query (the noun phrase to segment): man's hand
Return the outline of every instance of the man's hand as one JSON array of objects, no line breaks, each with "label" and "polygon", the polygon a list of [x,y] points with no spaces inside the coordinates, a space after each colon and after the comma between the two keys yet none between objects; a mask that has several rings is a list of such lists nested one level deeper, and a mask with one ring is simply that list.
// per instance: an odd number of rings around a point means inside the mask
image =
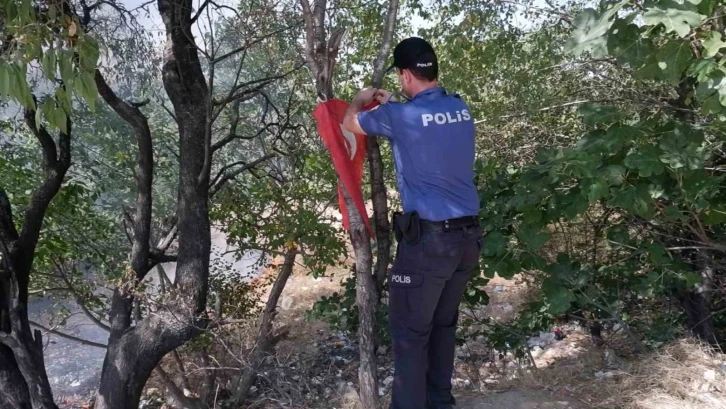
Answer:
[{"label": "man's hand", "polygon": [[375,95],[375,99],[382,105],[390,101],[393,95],[394,94],[390,91],[385,90],[381,89],[378,89]]},{"label": "man's hand", "polygon": [[371,103],[376,96],[379,90],[375,88],[369,87],[370,88],[365,88],[360,91],[355,97],[351,103],[363,107]]},{"label": "man's hand", "polygon": [[370,104],[375,99],[379,89],[369,87],[361,90],[354,98],[349,105],[344,117],[343,124],[344,128],[351,132],[359,134],[365,134],[358,122],[357,114],[362,111],[364,107]]}]

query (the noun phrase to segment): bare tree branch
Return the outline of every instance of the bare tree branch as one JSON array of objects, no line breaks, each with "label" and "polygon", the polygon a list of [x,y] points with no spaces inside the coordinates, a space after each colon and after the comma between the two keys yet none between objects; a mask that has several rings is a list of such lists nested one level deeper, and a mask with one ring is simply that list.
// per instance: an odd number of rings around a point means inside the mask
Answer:
[{"label": "bare tree branch", "polygon": [[191,20],[191,24],[194,24],[198,19],[203,11],[206,9],[210,2],[210,0],[205,0],[200,6],[199,10],[196,13],[192,18]]},{"label": "bare tree branch", "polygon": [[264,35],[256,38],[251,41],[247,42],[243,45],[220,56],[215,58],[211,62],[212,64],[216,64],[225,60],[226,59],[239,53],[247,50],[251,47],[261,42],[274,36],[292,29],[298,26],[302,21],[298,21],[293,24],[271,32]]},{"label": "bare tree branch", "polygon": [[257,95],[263,88],[272,83],[286,77],[305,66],[301,64],[296,66],[289,71],[260,79],[258,79],[232,87],[227,97],[221,100],[214,100],[213,104],[217,106],[222,106],[236,100],[248,100]]},{"label": "bare tree branch", "polygon": [[54,261],[53,262],[54,266],[56,270],[65,283],[69,291],[73,296],[77,304],[84,314],[96,325],[100,328],[108,332],[112,331],[110,327],[104,323],[89,310],[85,305],[85,301],[81,295],[75,288],[73,284],[60,264]]},{"label": "bare tree branch", "polygon": [[[261,163],[270,159],[277,155],[274,153],[269,153],[260,158],[249,163],[246,163],[241,161],[225,166],[214,178],[217,182],[210,186],[210,198],[217,194],[226,183],[245,171],[253,168]],[[227,173],[230,168],[238,165],[244,165],[239,168]]]},{"label": "bare tree branch", "polygon": [[180,403],[185,407],[193,409],[201,409],[201,405],[199,401],[186,396],[183,391],[179,388],[171,377],[163,369],[160,364],[154,370],[162,381],[162,382],[172,396],[176,400]]},{"label": "bare tree branch", "polygon": [[276,123],[268,123],[262,128],[257,131],[254,135],[246,136],[239,135],[235,133],[233,134],[231,133],[227,136],[213,145],[212,150],[215,151],[220,149],[228,144],[234,140],[240,139],[245,140],[251,140],[256,138],[269,130],[272,126],[280,126]]},{"label": "bare tree branch", "polygon": [[45,326],[33,321],[29,321],[31,325],[41,329],[48,333],[53,334],[66,339],[81,343],[83,345],[91,346],[99,348],[106,349],[108,345],[84,339],[64,333],[60,331]]}]

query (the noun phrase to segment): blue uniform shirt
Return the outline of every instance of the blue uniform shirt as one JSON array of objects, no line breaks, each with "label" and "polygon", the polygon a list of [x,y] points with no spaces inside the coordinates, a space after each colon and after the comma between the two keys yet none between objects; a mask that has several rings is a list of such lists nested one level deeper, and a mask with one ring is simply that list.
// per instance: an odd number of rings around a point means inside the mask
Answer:
[{"label": "blue uniform shirt", "polygon": [[479,198],[474,184],[475,134],[473,119],[466,103],[456,96],[447,94],[443,87],[436,87],[421,92],[407,103],[389,102],[369,111],[358,113],[358,121],[366,135],[387,137],[391,141],[398,184],[404,212],[417,211],[422,219],[437,221],[477,215],[479,211]]}]

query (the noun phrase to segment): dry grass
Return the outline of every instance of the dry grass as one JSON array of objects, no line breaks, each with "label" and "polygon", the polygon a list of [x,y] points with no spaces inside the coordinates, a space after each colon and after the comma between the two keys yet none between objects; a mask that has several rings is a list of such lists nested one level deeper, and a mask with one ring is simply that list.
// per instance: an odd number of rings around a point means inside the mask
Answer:
[{"label": "dry grass", "polygon": [[627,370],[628,374],[622,381],[614,385],[613,392],[623,400],[624,407],[631,409],[726,409],[726,356],[715,353],[707,347],[694,341],[680,341],[650,356],[632,364]]},{"label": "dry grass", "polygon": [[[682,340],[651,354],[625,364],[617,370],[602,369],[602,351],[594,347],[583,350],[581,354],[556,361],[546,368],[526,372],[517,378],[501,384],[504,389],[532,387],[573,395],[590,408],[657,409],[726,409],[726,356],[714,352],[706,346],[691,340]],[[608,372],[613,377],[597,378],[596,372]]]}]

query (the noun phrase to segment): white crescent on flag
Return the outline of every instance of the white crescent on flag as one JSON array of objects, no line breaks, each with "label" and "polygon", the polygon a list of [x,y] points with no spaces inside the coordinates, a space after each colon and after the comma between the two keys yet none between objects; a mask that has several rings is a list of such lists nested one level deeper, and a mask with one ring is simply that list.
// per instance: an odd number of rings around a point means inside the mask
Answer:
[{"label": "white crescent on flag", "polygon": [[357,149],[357,140],[354,134],[345,129],[341,123],[340,126],[341,130],[347,143],[345,145],[348,152],[352,161],[355,156]]}]

